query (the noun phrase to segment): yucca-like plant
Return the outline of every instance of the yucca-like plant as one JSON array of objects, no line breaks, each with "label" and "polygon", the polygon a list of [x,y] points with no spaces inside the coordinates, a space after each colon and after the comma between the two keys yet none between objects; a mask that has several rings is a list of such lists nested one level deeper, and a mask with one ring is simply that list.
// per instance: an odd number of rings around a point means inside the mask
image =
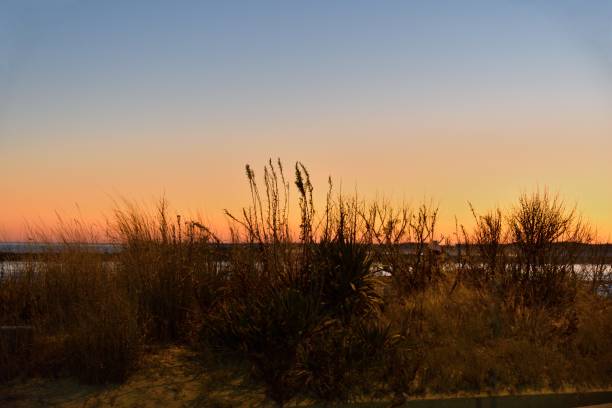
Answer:
[{"label": "yucca-like plant", "polygon": [[310,273],[311,292],[322,307],[320,327],[302,345],[299,364],[306,380],[306,392],[318,399],[329,401],[347,401],[353,394],[361,392],[375,381],[377,375],[369,375],[385,348],[381,346],[386,340],[386,334],[381,332],[380,338],[376,338],[374,329],[381,300],[380,293],[380,283],[374,273],[371,247],[365,240],[359,223],[358,208],[356,199],[347,205],[341,196],[336,205],[331,202],[331,195],[328,195],[324,232],[314,247]]},{"label": "yucca-like plant", "polygon": [[226,213],[237,226],[246,242],[241,242],[232,253],[224,294],[225,299],[219,303],[205,324],[204,333],[208,341],[227,351],[244,358],[251,364],[254,377],[265,384],[266,396],[280,406],[301,390],[300,373],[296,366],[298,351],[304,342],[320,327],[322,306],[317,288],[310,279],[313,225],[312,187],[305,167],[296,163],[296,184],[299,194],[302,219],[300,227],[300,239],[297,244],[292,241],[288,224],[288,185],[285,181],[282,164],[278,162],[276,166],[270,161],[264,171],[264,194],[260,193],[254,172],[250,166],[245,167],[252,197],[251,206],[242,210],[242,218]]},{"label": "yucca-like plant", "polygon": [[358,319],[375,310],[380,303],[380,280],[374,275],[373,262],[373,252],[370,244],[359,237],[358,212],[356,201],[350,207],[340,198],[334,214],[326,214],[329,219],[325,224],[333,231],[325,233],[314,249],[314,277],[321,291],[321,300],[325,311],[331,317],[340,319],[343,323],[348,324],[351,319]]},{"label": "yucca-like plant", "polygon": [[[311,360],[326,361],[324,370],[339,372],[350,367],[334,363],[340,370],[331,369],[332,356],[349,355],[359,336],[353,333],[353,326],[375,312],[380,301],[378,282],[373,273],[371,249],[360,237],[356,203],[348,207],[341,198],[334,207],[329,194],[324,231],[317,242],[310,177],[305,167],[299,163],[295,165],[295,182],[298,192],[300,213],[299,242],[292,242],[288,231],[285,206],[279,206],[287,192],[279,192],[279,185],[285,185],[280,162],[275,173],[271,161],[264,174],[266,193],[263,200],[258,189],[253,170],[247,166],[247,175],[252,195],[252,207],[243,210],[243,218],[230,217],[243,228],[248,245],[238,250],[242,252],[230,268],[225,300],[211,318],[205,332],[210,340],[230,351],[243,355],[252,364],[254,375],[265,383],[268,397],[280,405],[298,392],[304,391],[299,379],[313,373],[305,369]],[[328,353],[331,359],[318,358]]]}]

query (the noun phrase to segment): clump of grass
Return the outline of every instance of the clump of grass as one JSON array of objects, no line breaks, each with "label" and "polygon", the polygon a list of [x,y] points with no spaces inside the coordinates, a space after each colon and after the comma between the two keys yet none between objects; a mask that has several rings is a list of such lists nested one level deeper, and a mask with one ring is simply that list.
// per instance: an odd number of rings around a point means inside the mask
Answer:
[{"label": "clump of grass", "polygon": [[11,311],[4,316],[2,323],[26,328],[31,337],[29,342],[21,342],[22,350],[0,350],[4,379],[20,375],[32,375],[36,374],[55,375],[69,374],[88,382],[122,381],[136,365],[140,347],[140,333],[135,324],[135,317],[128,298],[117,286],[112,269],[102,256],[85,251],[77,245],[68,245],[62,252],[42,254],[27,264],[26,269],[0,282],[1,303],[3,308]]},{"label": "clump of grass", "polygon": [[219,272],[213,256],[216,252],[215,243],[219,242],[218,238],[200,222],[194,221],[182,222],[180,215],[176,215],[175,221],[171,221],[167,202],[163,198],[159,203],[155,214],[150,214],[132,203],[126,203],[116,209],[112,228],[113,238],[124,246],[117,260],[117,277],[122,287],[126,289],[128,297],[136,302],[138,321],[144,335],[153,341],[164,342],[184,341],[192,335],[194,320],[198,320],[198,303],[202,304],[212,302],[210,291],[214,289],[214,282]]},{"label": "clump of grass", "polygon": [[85,381],[92,383],[121,382],[125,380],[137,366],[141,351],[141,333],[137,323],[135,306],[126,295],[113,282],[103,287],[101,295],[95,297],[95,303],[82,308],[81,314],[73,326],[69,329],[65,344],[66,350],[70,350],[67,364],[70,372]]}]

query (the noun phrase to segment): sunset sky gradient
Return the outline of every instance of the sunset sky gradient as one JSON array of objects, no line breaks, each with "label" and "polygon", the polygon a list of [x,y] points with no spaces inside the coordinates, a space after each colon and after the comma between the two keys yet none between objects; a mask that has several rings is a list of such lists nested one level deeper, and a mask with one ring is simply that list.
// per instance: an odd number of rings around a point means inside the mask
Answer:
[{"label": "sunset sky gradient", "polygon": [[468,199],[477,209],[511,206],[520,193],[546,186],[580,208],[606,241],[612,234],[612,1],[323,1],[199,2],[179,1],[6,1],[0,2],[0,240],[26,240],[25,222],[53,224],[56,213],[100,223],[109,213],[117,196],[148,203],[163,194],[186,215],[199,213],[219,230],[224,228],[223,208],[236,210],[250,202],[243,164],[250,162],[259,174],[268,157],[281,157],[288,167],[298,159],[310,169],[315,183],[315,196],[324,198],[328,174],[346,191],[413,203],[431,199],[440,205],[441,233],[448,234],[454,229],[454,217],[469,225]]}]

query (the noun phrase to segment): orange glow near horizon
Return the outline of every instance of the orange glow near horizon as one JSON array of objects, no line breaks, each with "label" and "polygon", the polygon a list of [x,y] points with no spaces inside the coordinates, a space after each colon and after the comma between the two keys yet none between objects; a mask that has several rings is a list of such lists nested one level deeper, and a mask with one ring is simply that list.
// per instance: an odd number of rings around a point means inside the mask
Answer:
[{"label": "orange glow near horizon", "polygon": [[[359,169],[354,169],[349,176],[334,179],[334,189],[350,195],[356,192],[367,202],[378,199],[387,199],[395,206],[406,204],[414,208],[424,201],[439,206],[437,238],[454,240],[457,222],[471,228],[473,221],[468,202],[481,212],[498,207],[508,210],[515,203],[520,193],[546,188],[552,193],[558,193],[570,208],[575,204],[582,215],[597,231],[598,240],[609,242],[612,232],[612,218],[611,213],[612,195],[596,187],[605,185],[605,177],[586,189],[580,178],[562,174],[563,184],[547,173],[536,183],[531,183],[528,175],[502,171],[491,166],[484,172],[470,168],[475,159],[469,156],[456,161],[446,158],[448,167],[440,171],[441,164],[433,163],[438,170],[432,174],[423,158],[416,157],[412,169],[406,173],[406,182],[402,184],[403,175],[389,168],[389,163],[382,163],[380,168],[362,172],[364,183],[359,183]],[[170,202],[172,214],[181,214],[183,220],[200,219],[224,240],[228,238],[228,219],[224,214],[225,208],[237,215],[250,203],[250,195],[242,166],[235,166],[234,171],[229,170],[219,181],[209,178],[206,187],[192,191],[191,186],[197,185],[197,178],[185,177],[184,183],[173,183],[169,186],[149,186],[150,190],[158,193],[150,193],[142,187],[125,192],[113,187],[112,178],[106,188],[101,184],[89,184],[85,181],[72,191],[70,183],[41,186],[16,183],[8,187],[17,193],[1,202],[0,225],[0,241],[25,241],[55,230],[62,220],[69,224],[76,220],[98,231],[96,241],[108,241],[107,227],[113,220],[113,211],[123,198],[139,204],[145,211],[153,211],[160,197],[165,196]],[[327,186],[327,174],[311,166],[310,170],[315,188],[314,195],[320,215]],[[284,163],[291,188],[293,227],[297,226],[297,193],[292,181],[293,168],[291,163]],[[262,176],[264,160],[260,164],[251,162],[258,176]],[[452,174],[452,168],[461,167],[461,174]],[[140,185],[139,179],[123,181]],[[163,181],[173,177],[158,175]],[[35,191],[37,196],[29,195],[28,191]],[[389,177],[387,172],[395,174],[395,178]],[[408,194],[414,190],[421,194]],[[376,180],[385,180],[380,185]]]},{"label": "orange glow near horizon", "polygon": [[[291,182],[293,201],[296,193],[292,182],[294,162],[287,159],[296,148],[303,153],[300,159],[311,172],[317,201],[324,199],[329,175],[333,178],[336,190],[351,194],[356,191],[366,200],[385,197],[393,202],[415,204],[429,199],[440,206],[439,234],[449,238],[455,233],[455,215],[460,224],[471,225],[470,202],[481,212],[498,206],[508,208],[514,204],[520,193],[545,188],[560,195],[569,206],[574,204],[598,231],[600,240],[609,240],[612,233],[612,194],[609,181],[612,165],[607,158],[611,150],[612,120],[604,121],[593,117],[588,128],[575,120],[557,120],[566,123],[548,127],[537,124],[512,129],[464,122],[449,122],[448,128],[433,128],[372,123],[362,129],[327,123],[308,129],[321,140],[326,140],[326,149],[304,144],[295,146],[295,140],[308,140],[306,130],[274,132],[274,123],[251,132],[260,145],[219,152],[207,150],[205,143],[196,142],[154,146],[125,145],[119,136],[104,149],[103,143],[74,140],[71,146],[55,152],[55,157],[48,157],[48,146],[32,146],[0,163],[0,170],[5,174],[20,174],[18,178],[2,178],[0,188],[6,193],[0,203],[0,238],[4,240],[24,240],[28,239],[25,224],[54,226],[59,213],[64,219],[78,218],[90,223],[105,225],[117,201],[123,198],[151,207],[162,194],[170,201],[172,207],[187,217],[200,216],[223,236],[228,226],[222,210],[227,209],[235,213],[249,204],[250,197],[243,164],[250,163],[258,176],[262,176],[267,150],[276,150],[284,160],[286,176]],[[219,138],[230,137],[248,130],[218,129]],[[585,132],[598,143],[597,149],[582,143],[580,136]],[[368,137],[379,132],[385,136],[378,138]],[[352,138],[360,143],[345,143]],[[189,134],[176,138],[190,139]],[[449,138],[451,132],[460,137]]]}]

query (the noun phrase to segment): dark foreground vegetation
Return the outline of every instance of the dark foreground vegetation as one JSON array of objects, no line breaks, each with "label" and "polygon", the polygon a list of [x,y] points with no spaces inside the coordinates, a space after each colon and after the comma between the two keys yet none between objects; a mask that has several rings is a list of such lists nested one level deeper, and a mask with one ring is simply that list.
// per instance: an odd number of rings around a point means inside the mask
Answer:
[{"label": "dark foreground vegetation", "polygon": [[[240,214],[229,214],[233,245],[225,245],[202,222],[171,217],[164,201],[153,215],[128,203],[115,210],[110,235],[124,249],[111,255],[84,250],[82,243],[88,241],[87,229],[81,225],[64,226],[55,238],[65,241],[64,249],[31,256],[18,273],[3,273],[0,282],[0,380],[32,376],[74,376],[89,383],[122,382],[136,369],[148,345],[179,344],[210,352],[231,366],[247,368],[253,380],[264,386],[267,398],[278,405],[300,398],[330,402],[367,398],[387,398],[399,403],[414,395],[466,392],[519,392],[523,390],[610,387],[612,380],[612,300],[599,290],[609,282],[607,259],[592,243],[591,232],[574,210],[546,191],[522,195],[514,206],[504,211],[497,208],[482,214],[473,209],[475,227],[470,231],[458,226],[452,254],[435,245],[437,209],[429,204],[414,208],[394,208],[383,202],[368,203],[334,194],[330,181],[325,209],[315,212],[309,175],[300,163],[294,168],[301,223],[294,237],[289,225],[289,184],[280,163],[266,166],[261,186],[247,165],[252,204]],[[586,261],[591,265],[587,270],[577,265]]]}]

